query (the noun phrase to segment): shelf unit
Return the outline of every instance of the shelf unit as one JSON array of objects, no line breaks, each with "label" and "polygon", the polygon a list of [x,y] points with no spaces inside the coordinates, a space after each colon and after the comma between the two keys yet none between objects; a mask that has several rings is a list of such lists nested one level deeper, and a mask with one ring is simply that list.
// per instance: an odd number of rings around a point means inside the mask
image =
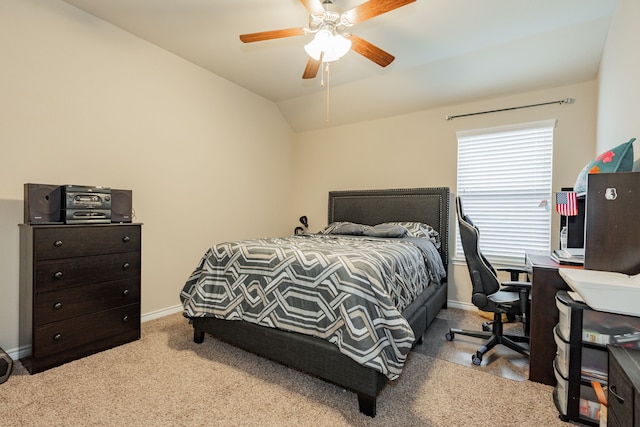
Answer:
[{"label": "shelf unit", "polygon": [[564,421],[576,421],[589,425],[599,425],[600,406],[591,382],[596,381],[606,387],[608,378],[608,354],[607,345],[617,345],[633,348],[640,348],[640,318],[592,310],[585,304],[573,300],[567,291],[559,291],[556,296],[556,303],[559,313],[559,321],[554,330],[554,337],[558,348],[554,362],[554,371],[557,381],[554,391],[554,401]]}]

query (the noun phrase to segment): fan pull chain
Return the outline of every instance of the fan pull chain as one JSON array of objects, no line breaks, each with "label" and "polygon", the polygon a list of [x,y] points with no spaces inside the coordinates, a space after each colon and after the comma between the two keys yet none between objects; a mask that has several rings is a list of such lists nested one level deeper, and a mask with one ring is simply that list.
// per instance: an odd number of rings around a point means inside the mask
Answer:
[{"label": "fan pull chain", "polygon": [[327,82],[326,97],[326,117],[325,121],[327,125],[329,124],[330,120],[330,63],[326,63]]}]

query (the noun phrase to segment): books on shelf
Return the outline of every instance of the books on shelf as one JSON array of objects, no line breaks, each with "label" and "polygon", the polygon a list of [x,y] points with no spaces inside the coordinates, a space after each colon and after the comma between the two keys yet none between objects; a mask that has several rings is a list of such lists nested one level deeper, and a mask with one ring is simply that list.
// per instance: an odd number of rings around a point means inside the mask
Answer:
[{"label": "books on shelf", "polygon": [[636,349],[640,348],[640,331],[626,330],[625,332],[611,333],[607,333],[591,329],[583,329],[582,336],[583,341],[586,342],[604,345],[611,344]]}]

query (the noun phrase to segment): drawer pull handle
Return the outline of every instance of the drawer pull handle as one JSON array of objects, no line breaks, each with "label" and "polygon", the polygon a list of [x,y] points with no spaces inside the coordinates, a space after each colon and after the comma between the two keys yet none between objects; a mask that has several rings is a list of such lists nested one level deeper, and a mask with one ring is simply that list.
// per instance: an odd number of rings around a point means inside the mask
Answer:
[{"label": "drawer pull handle", "polygon": [[127,317],[126,315],[122,318],[122,322],[124,322],[125,323],[129,321],[128,315]]},{"label": "drawer pull handle", "polygon": [[60,240],[58,240],[54,242],[54,246],[59,248],[59,247],[63,246],[63,242]]},{"label": "drawer pull handle", "polygon": [[621,404],[624,403],[625,399],[621,396],[618,393],[615,385],[613,385],[609,387],[609,392],[615,396],[616,398]]},{"label": "drawer pull handle", "polygon": [[125,243],[130,241],[130,237],[128,236],[124,236],[122,239]]},{"label": "drawer pull handle", "polygon": [[126,289],[122,292],[123,296],[127,296],[129,295],[129,291],[130,290]]},{"label": "drawer pull handle", "polygon": [[131,266],[130,265],[128,262],[125,262],[122,267],[126,270],[127,269]]},{"label": "drawer pull handle", "polygon": [[61,279],[63,277],[63,273],[61,271],[57,271],[59,272],[54,273],[54,278],[59,279]]},{"label": "drawer pull handle", "polygon": [[60,341],[62,339],[62,335],[60,333],[56,333],[58,334],[55,334],[53,338],[55,342],[56,341]]},{"label": "drawer pull handle", "polygon": [[58,310],[62,308],[62,303],[60,302],[56,302],[53,306],[54,309]]}]

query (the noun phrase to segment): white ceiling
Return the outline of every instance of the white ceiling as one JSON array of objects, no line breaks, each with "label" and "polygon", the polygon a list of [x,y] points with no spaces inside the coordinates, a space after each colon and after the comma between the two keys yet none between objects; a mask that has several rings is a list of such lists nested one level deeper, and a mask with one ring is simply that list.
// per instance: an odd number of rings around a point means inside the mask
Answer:
[{"label": "white ceiling", "polygon": [[[618,0],[420,0],[354,26],[349,30],[395,56],[396,60],[384,69],[353,51],[330,66],[330,77],[323,88],[319,72],[317,79],[305,80],[301,78],[307,59],[303,47],[313,36],[302,36],[245,44],[238,39],[239,34],[308,26],[308,13],[300,0],[64,0],[83,10],[169,51],[276,103],[296,132],[326,127],[327,91],[329,87],[329,122],[332,126],[390,116],[456,103],[590,80],[596,77],[610,19]],[[361,4],[365,0],[336,0],[334,4],[344,11]]]}]

